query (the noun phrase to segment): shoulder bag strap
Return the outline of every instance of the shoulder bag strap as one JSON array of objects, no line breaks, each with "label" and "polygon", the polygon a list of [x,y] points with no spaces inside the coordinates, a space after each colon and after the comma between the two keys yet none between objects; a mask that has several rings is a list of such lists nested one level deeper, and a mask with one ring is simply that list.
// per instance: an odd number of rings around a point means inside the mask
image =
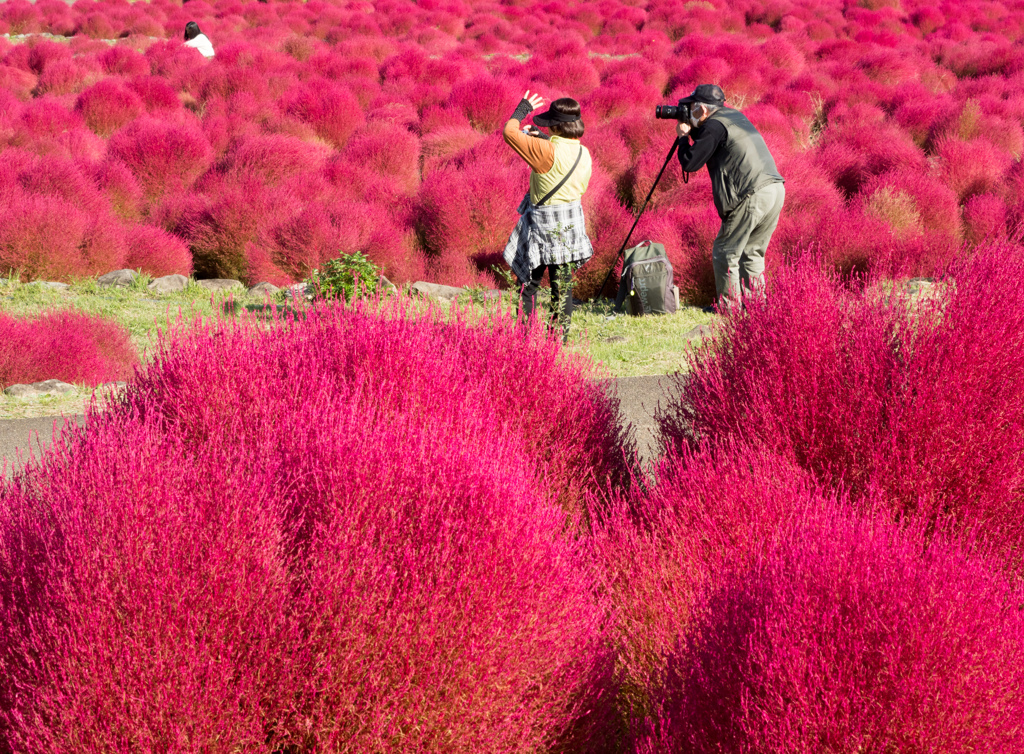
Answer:
[{"label": "shoulder bag strap", "polygon": [[554,195],[559,191],[573,173],[579,163],[582,156],[582,145],[580,145],[579,152],[575,161],[571,168],[555,187],[548,192],[535,206],[540,206],[544,204]]}]

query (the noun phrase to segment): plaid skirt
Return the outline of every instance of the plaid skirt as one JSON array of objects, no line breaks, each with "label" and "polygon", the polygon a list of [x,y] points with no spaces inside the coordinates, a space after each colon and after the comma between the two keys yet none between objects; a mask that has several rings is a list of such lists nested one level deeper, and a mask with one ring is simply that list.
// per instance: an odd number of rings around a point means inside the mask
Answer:
[{"label": "plaid skirt", "polygon": [[581,264],[593,256],[593,249],[586,232],[581,200],[563,204],[533,206],[528,192],[517,209],[520,217],[506,245],[503,256],[520,282],[524,284],[529,282],[533,270],[541,265],[558,264],[573,262]]}]

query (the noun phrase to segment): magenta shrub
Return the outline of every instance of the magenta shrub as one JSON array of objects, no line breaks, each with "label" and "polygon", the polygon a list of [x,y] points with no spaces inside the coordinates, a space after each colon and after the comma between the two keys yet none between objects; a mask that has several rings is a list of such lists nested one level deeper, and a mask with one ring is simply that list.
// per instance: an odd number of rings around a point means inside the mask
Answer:
[{"label": "magenta shrub", "polygon": [[87,126],[100,136],[108,136],[116,130],[139,116],[143,110],[142,102],[135,93],[110,80],[103,80],[81,94],[76,101],[76,110],[81,112]]},{"label": "magenta shrub", "polygon": [[107,215],[96,216],[57,196],[24,193],[16,191],[9,197],[0,198],[0,204],[5,220],[0,226],[0,267],[14,271],[23,279],[66,280],[76,277],[104,274],[103,270],[117,269],[124,253],[123,240],[119,228]]},{"label": "magenta shrub", "polygon": [[518,219],[515,209],[529,187],[525,164],[509,168],[505,162],[480,158],[468,161],[466,167],[437,170],[427,177],[420,192],[419,223],[432,268],[439,276],[454,285],[472,284],[480,280],[480,270],[486,270],[488,265],[499,261],[509,236]]},{"label": "magenta shrub", "polygon": [[345,151],[345,158],[361,170],[376,173],[390,180],[401,194],[414,195],[420,184],[420,147],[416,136],[403,127],[383,126],[371,127],[353,137]]},{"label": "magenta shrub", "polygon": [[774,274],[765,301],[747,303],[747,313],[727,318],[722,326],[726,348],[706,348],[696,355],[681,398],[662,416],[661,427],[666,443],[675,448],[696,442],[744,442],[764,447],[796,462],[827,486],[849,490],[857,497],[878,491],[895,514],[919,516],[933,525],[965,533],[977,532],[1014,565],[1022,558],[1020,519],[1005,505],[1024,489],[1024,478],[1016,460],[1024,447],[1024,404],[1012,388],[1023,372],[1019,292],[1015,284],[1024,263],[1018,249],[1006,244],[983,248],[956,265],[914,304],[887,283],[851,290],[818,271],[813,258]]},{"label": "magenta shrub", "polygon": [[192,271],[192,256],[187,245],[179,238],[157,227],[142,225],[134,225],[126,230],[127,253],[125,259],[125,266],[130,269],[140,270],[154,277],[176,274],[189,275]]},{"label": "magenta shrub", "polygon": [[358,101],[351,92],[328,81],[314,80],[284,94],[281,103],[283,110],[310,124],[319,136],[336,148],[343,149],[352,134],[364,121],[363,111]]},{"label": "magenta shrub", "polygon": [[514,332],[515,323],[505,317],[482,329],[410,315],[380,318],[359,310],[323,309],[269,330],[227,323],[173,333],[118,407],[99,413],[26,476],[0,489],[0,554],[3,564],[0,647],[6,668],[0,698],[5,746],[37,750],[184,745],[221,750],[250,746],[305,752],[345,745],[359,751],[413,744],[419,750],[588,749],[598,741],[611,667],[580,541],[572,534],[585,487],[616,482],[622,473],[613,402],[553,341]]},{"label": "magenta shrub", "polygon": [[20,318],[0,313],[0,387],[20,383],[25,384],[50,379],[59,379],[66,382],[90,385],[127,378],[132,373],[137,357],[126,330],[114,321],[72,310],[48,312],[33,318]]},{"label": "magenta shrub", "polygon": [[643,752],[742,752],[846,750],[947,751],[970,749],[1012,752],[1024,746],[1019,720],[1024,711],[1020,694],[1024,621],[1019,609],[1020,585],[1011,586],[981,557],[964,555],[956,546],[935,542],[923,556],[919,539],[886,522],[857,520],[826,508],[806,519],[779,546],[756,558],[749,568],[732,571],[702,602],[694,630],[673,655],[652,732],[636,748]]},{"label": "magenta shrub", "polygon": [[703,593],[718,584],[723,574],[749,565],[773,547],[808,510],[813,510],[823,502],[810,475],[791,462],[762,449],[731,448],[723,452],[711,450],[671,452],[653,469],[657,482],[648,492],[638,488],[617,497],[591,541],[604,608],[610,617],[610,639],[616,651],[620,694],[616,704],[627,728],[637,733],[662,692],[668,660],[679,642],[691,633]]},{"label": "magenta shrub", "polygon": [[140,118],[110,138],[109,155],[125,164],[137,178],[149,198],[158,197],[166,192],[188,187],[209,168],[212,156],[210,146],[201,133],[193,127],[171,124],[164,121],[147,118]]}]

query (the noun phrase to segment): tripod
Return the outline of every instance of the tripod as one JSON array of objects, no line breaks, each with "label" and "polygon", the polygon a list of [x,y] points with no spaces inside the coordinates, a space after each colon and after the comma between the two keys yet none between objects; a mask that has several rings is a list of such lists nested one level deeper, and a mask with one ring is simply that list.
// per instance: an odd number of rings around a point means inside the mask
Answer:
[{"label": "tripod", "polygon": [[[631,237],[657,186],[661,179],[664,172],[675,153],[679,145],[678,137],[673,143],[664,163],[655,180],[645,200],[617,254],[602,284],[598,289],[598,296],[603,291],[609,280],[620,257],[626,248]],[[684,174],[684,183],[688,181],[688,174]]]}]

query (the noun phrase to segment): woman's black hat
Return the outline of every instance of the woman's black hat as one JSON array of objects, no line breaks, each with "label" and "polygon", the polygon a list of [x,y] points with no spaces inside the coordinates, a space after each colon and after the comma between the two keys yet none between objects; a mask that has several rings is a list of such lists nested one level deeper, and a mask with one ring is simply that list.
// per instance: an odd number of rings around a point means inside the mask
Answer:
[{"label": "woman's black hat", "polygon": [[556,100],[549,106],[548,110],[533,117],[533,123],[538,126],[549,127],[557,123],[571,123],[581,119],[581,114],[576,107],[576,112],[565,113],[555,109],[555,104],[560,100]]}]

